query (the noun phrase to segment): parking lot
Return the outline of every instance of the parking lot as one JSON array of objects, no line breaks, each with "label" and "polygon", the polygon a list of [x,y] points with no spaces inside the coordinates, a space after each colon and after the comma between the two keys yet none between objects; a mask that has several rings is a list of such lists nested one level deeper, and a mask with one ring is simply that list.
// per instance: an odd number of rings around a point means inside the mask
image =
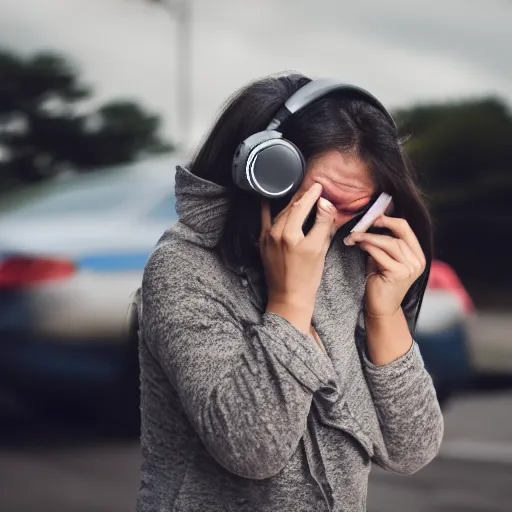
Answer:
[{"label": "parking lot", "polygon": [[[79,427],[69,429],[50,421],[39,423],[26,417],[22,420],[11,417],[2,420],[2,447],[0,453],[0,510],[7,512],[125,512],[133,509],[137,489],[140,458],[138,441],[103,438]],[[512,391],[495,391],[459,397],[448,406],[445,414],[446,430],[444,443],[438,459],[416,475],[406,477],[391,475],[377,469],[373,471],[370,484],[368,510],[378,512],[404,511],[411,512],[511,512],[512,502]]]}]

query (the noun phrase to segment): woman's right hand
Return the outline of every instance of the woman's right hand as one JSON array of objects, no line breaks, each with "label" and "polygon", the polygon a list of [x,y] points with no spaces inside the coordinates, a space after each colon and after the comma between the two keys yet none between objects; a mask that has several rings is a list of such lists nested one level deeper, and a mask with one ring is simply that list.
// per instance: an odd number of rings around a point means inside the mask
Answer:
[{"label": "woman's right hand", "polygon": [[[265,200],[262,205],[262,228],[260,240],[260,251],[265,270],[268,298],[267,311],[280,315],[306,334],[310,332],[311,322],[316,296],[323,273],[325,258],[334,230],[335,207],[328,201],[321,197],[322,189],[321,184],[315,184],[300,197],[295,196],[286,208],[278,215],[273,225],[269,203]],[[305,237],[302,226],[316,203],[317,211],[315,224]]]}]

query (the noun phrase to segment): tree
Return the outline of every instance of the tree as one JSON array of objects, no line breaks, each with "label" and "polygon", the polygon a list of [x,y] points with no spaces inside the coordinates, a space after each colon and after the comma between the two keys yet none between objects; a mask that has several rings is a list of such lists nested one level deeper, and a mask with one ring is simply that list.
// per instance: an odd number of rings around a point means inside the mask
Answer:
[{"label": "tree", "polygon": [[172,150],[172,146],[161,139],[158,134],[160,123],[158,116],[147,113],[142,107],[132,101],[115,101],[102,106],[96,110],[84,112],[84,101],[92,97],[92,90],[82,83],[76,70],[63,57],[48,53],[41,53],[25,59],[0,50],[0,164],[1,192],[12,186],[27,182],[40,181],[67,169],[86,171],[103,166],[129,162],[149,154]]},{"label": "tree", "polygon": [[461,180],[464,184],[464,193],[476,190],[484,181],[488,181],[489,174],[502,173],[510,168],[512,160],[512,116],[503,102],[495,98],[417,107],[407,110],[399,111],[397,115],[398,121],[406,132],[412,135],[407,147],[408,152],[422,171],[428,174],[427,186],[435,193],[448,190],[459,195],[461,191]]},{"label": "tree", "polygon": [[405,148],[422,177],[424,186],[431,203],[436,224],[436,242],[438,255],[455,266],[467,283],[476,290],[485,287],[495,290],[512,287],[512,273],[504,271],[512,258],[512,241],[509,235],[512,225],[512,116],[505,102],[493,97],[459,102],[418,106],[396,112],[397,120],[404,132],[411,135]]}]

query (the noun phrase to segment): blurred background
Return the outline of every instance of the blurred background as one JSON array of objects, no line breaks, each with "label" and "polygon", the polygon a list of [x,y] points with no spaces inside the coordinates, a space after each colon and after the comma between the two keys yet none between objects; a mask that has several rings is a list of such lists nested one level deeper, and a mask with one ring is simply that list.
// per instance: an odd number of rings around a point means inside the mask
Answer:
[{"label": "blurred background", "polygon": [[512,511],[512,271],[512,2],[505,0],[357,1],[315,0],[2,0],[0,7],[0,510],[5,512],[120,511],[133,510],[139,472],[137,347],[126,328],[131,296],[140,283],[143,266],[159,235],[176,221],[174,205],[174,166],[184,161],[205,134],[222,104],[234,90],[258,76],[293,69],[312,76],[334,76],[370,89],[393,111],[408,140],[406,148],[417,168],[435,218],[436,256],[418,327],[418,341],[445,412],[446,433],[439,457],[415,476],[401,477],[374,470],[371,477],[368,509],[375,512]]}]

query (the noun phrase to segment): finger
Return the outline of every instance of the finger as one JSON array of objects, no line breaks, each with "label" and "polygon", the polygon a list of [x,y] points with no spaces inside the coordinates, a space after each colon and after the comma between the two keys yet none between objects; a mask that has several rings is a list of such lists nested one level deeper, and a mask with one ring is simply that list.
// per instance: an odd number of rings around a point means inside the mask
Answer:
[{"label": "finger", "polygon": [[317,214],[314,225],[306,237],[306,240],[314,246],[327,248],[334,232],[333,228],[336,211],[334,205],[324,198],[320,198],[317,202]]},{"label": "finger", "polygon": [[385,272],[398,273],[402,270],[403,265],[390,256],[382,249],[369,243],[364,243],[359,246],[372,257],[377,267],[380,272]]},{"label": "finger", "polygon": [[263,198],[261,205],[261,238],[265,237],[272,227],[271,209],[269,201]]},{"label": "finger", "polygon": [[398,238],[388,237],[390,236],[365,233],[361,233],[356,237],[361,239],[359,243],[368,243],[376,246],[385,251],[390,256],[397,261],[403,264],[408,269],[410,276],[419,276],[424,268],[422,264],[406,243],[402,240]]},{"label": "finger", "polygon": [[395,245],[400,253],[400,258],[397,260],[397,256],[388,252],[388,248],[383,243],[382,246],[375,245],[368,241],[366,241],[360,244],[365,251],[368,247],[373,246],[378,248],[383,251],[394,260],[401,264],[402,270],[405,271],[404,277],[413,278],[415,279],[420,276],[423,270],[423,266],[416,257],[414,253],[410,249],[401,239],[391,239],[395,241]]},{"label": "finger", "polygon": [[361,244],[364,243],[368,243],[385,251],[392,258],[399,262],[405,262],[406,258],[404,251],[401,245],[405,245],[405,243],[399,239],[390,236],[370,233],[352,233],[349,238],[352,242]]},{"label": "finger", "polygon": [[294,195],[287,205],[283,209],[275,218],[272,226],[272,230],[273,234],[280,238],[285,227],[287,222],[288,217],[295,204],[309,191],[299,190]]},{"label": "finger", "polygon": [[373,258],[374,257],[369,256],[368,259],[366,267],[366,277],[368,277],[371,275],[377,274],[379,269],[378,268],[377,264]]},{"label": "finger", "polygon": [[425,257],[420,244],[415,234],[406,219],[390,217],[384,215],[375,220],[374,226],[387,228],[392,231],[395,235],[406,243],[422,264],[425,264]]},{"label": "finger", "polygon": [[302,234],[302,227],[307,217],[320,197],[322,192],[322,186],[316,182],[312,187],[308,189],[304,195],[299,200],[294,203],[290,209],[290,212],[287,218],[284,231],[293,236],[298,233]]}]

